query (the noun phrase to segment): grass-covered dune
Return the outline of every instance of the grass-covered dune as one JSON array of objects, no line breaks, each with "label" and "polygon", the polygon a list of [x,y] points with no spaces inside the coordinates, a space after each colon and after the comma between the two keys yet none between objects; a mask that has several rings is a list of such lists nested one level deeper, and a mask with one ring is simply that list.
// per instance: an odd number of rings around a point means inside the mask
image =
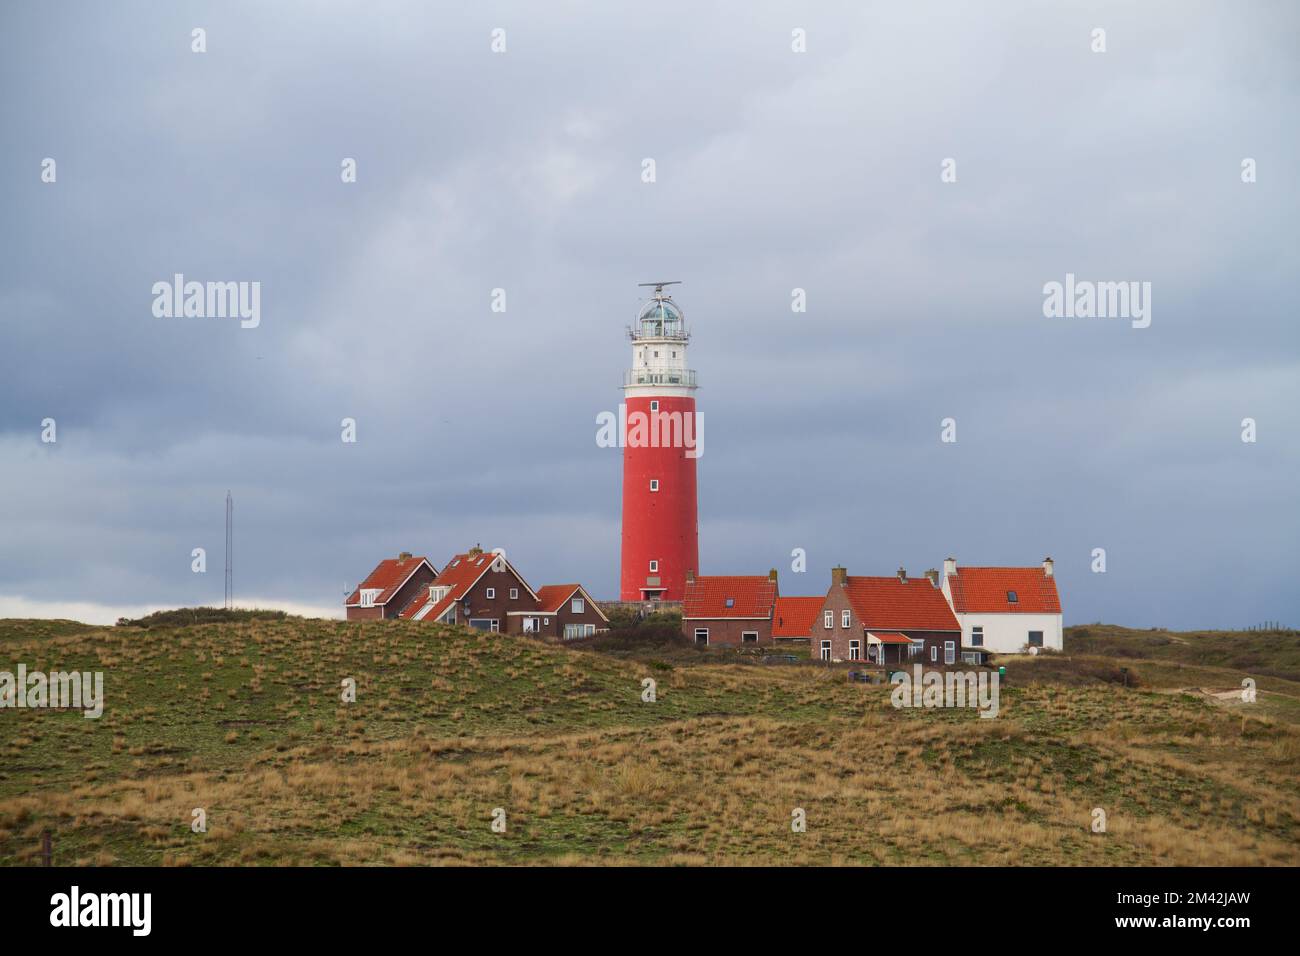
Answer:
[{"label": "grass-covered dune", "polygon": [[[638,655],[633,638],[617,638],[617,654],[602,653],[599,640],[574,648],[415,622],[348,623],[259,616],[179,626],[93,628],[71,622],[0,621],[0,670],[102,670],[106,709],[98,721],[74,712],[0,709],[0,864],[36,863],[43,831],[51,830],[56,864],[756,863],[761,864],[1300,864],[1300,733],[1294,720],[1300,687],[1285,677],[1295,645],[1261,651],[1258,704],[1224,698],[1248,672],[1141,644],[1144,632],[1068,633],[1067,654],[1012,660],[997,719],[979,719],[974,711],[894,709],[886,686],[848,683],[844,669],[811,664],[763,667],[743,658],[665,646],[660,634]],[[1094,807],[1106,813],[1106,833],[1091,832]],[[791,832],[791,813],[805,810],[807,832]],[[646,677],[657,681],[657,701],[641,701]],[[207,832],[190,829],[196,807],[206,811]],[[356,702],[340,700],[345,678],[356,681]],[[505,812],[505,833],[490,827],[497,807]]]}]

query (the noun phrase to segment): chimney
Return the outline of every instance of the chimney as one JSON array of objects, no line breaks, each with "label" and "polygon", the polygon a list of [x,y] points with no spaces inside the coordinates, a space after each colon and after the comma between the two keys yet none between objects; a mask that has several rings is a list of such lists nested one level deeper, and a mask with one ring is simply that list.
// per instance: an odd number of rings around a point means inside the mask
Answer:
[{"label": "chimney", "polygon": [[925,571],[925,576],[934,587],[939,587],[939,573],[937,569],[932,568]]},{"label": "chimney", "polygon": [[847,569],[842,566],[832,567],[832,585],[838,585],[843,586],[847,577]]},{"label": "chimney", "polygon": [[686,581],[689,583],[695,581],[695,570],[689,567],[686,572]]},{"label": "chimney", "polygon": [[480,544],[476,543],[476,545],[468,551],[469,556],[473,557],[482,554],[483,552]]},{"label": "chimney", "polygon": [[768,579],[774,583],[776,583],[778,579],[778,572],[776,568],[769,569]]},{"label": "chimney", "polygon": [[1052,558],[1049,556],[1043,560],[1043,569],[1046,577],[1052,577],[1054,573],[1054,563]]},{"label": "chimney", "polygon": [[900,566],[897,572],[898,577],[901,583],[906,584],[907,582],[907,574],[906,569]]},{"label": "chimney", "polygon": [[408,560],[412,558],[412,553],[404,551],[398,554],[398,559],[399,563]]},{"label": "chimney", "polygon": [[957,566],[957,560],[953,557],[949,556],[944,560],[943,573],[945,579],[950,576],[954,575],[958,573]]}]

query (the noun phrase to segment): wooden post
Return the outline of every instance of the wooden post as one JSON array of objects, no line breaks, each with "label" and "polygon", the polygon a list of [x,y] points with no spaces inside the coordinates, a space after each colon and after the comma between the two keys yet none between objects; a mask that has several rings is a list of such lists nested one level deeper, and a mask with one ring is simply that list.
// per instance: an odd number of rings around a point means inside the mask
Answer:
[{"label": "wooden post", "polygon": [[42,830],[42,853],[43,865],[46,867],[52,867],[52,835],[49,829]]}]

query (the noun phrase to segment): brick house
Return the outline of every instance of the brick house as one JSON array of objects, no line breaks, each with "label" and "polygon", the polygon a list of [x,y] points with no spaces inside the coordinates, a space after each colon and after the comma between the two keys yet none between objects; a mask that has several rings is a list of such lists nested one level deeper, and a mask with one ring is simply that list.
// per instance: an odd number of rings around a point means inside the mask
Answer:
[{"label": "brick house", "polygon": [[437,571],[425,557],[414,557],[410,552],[402,552],[397,558],[382,560],[345,602],[345,613],[347,620],[360,620],[396,618],[415,600],[420,596],[437,577]]},{"label": "brick house", "polygon": [[813,624],[820,614],[825,600],[824,596],[814,596],[810,597],[798,596],[786,597],[778,596],[775,601],[772,624],[772,636],[775,643],[806,643],[810,640]]},{"label": "brick house", "polygon": [[537,592],[538,599],[536,608],[526,611],[512,612],[510,632],[565,639],[584,637],[609,628],[609,618],[580,584],[543,585]]},{"label": "brick house", "polygon": [[[407,619],[463,625],[494,632],[509,632],[512,612],[533,611],[537,606],[537,595],[503,554],[485,552],[477,546],[464,553],[454,555],[418,600],[407,607],[400,616]],[[522,622],[515,632],[522,633]]]},{"label": "brick house", "polygon": [[928,663],[957,663],[961,648],[961,628],[935,578],[909,579],[904,568],[892,577],[851,577],[843,567],[832,568],[832,581],[810,632],[810,656],[829,661],[868,660],[889,665],[916,659]]},{"label": "brick house", "polygon": [[766,576],[696,576],[688,570],[683,601],[682,631],[685,637],[699,644],[737,645],[742,644],[770,644],[772,640],[772,618],[778,591],[777,572],[773,570]]}]

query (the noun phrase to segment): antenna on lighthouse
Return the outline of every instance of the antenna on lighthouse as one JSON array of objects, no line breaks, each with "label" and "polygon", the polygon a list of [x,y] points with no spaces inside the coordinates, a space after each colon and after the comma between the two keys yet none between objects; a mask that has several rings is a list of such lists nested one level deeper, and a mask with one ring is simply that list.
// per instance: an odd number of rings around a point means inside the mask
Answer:
[{"label": "antenna on lighthouse", "polygon": [[679,280],[670,280],[672,281],[648,282],[638,284],[639,287],[654,287],[656,296],[661,296],[665,286],[683,283]]}]

